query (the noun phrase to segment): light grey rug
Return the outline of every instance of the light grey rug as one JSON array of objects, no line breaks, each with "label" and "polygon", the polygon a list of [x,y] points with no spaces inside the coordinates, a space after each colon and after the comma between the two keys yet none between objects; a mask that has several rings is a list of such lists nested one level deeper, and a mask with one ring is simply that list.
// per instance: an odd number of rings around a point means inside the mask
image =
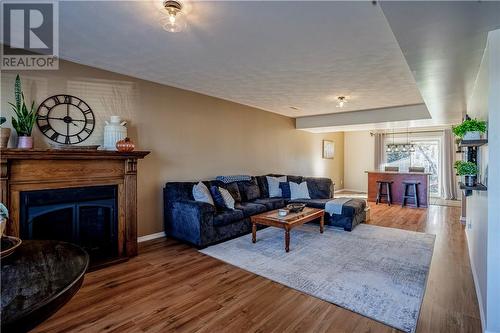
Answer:
[{"label": "light grey rug", "polygon": [[414,332],[423,298],[434,245],[434,235],[361,224],[350,233],[326,225],[324,234],[319,234],[319,226],[315,224],[307,224],[291,231],[290,253],[284,251],[284,230],[270,227],[257,232],[257,243],[252,245],[251,234],[200,250],[203,253],[308,294],[338,305],[406,332]]}]

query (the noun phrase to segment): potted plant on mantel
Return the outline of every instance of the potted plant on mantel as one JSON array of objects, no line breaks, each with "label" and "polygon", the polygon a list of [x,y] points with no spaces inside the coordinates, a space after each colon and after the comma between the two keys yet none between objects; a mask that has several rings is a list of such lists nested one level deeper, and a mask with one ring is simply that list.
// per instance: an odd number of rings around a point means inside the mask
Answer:
[{"label": "potted plant on mantel", "polygon": [[457,174],[464,177],[464,184],[467,186],[471,187],[476,186],[477,182],[477,180],[478,168],[476,164],[472,162],[458,161],[455,164],[455,169],[457,170]]},{"label": "potted plant on mantel", "polygon": [[1,126],[6,122],[6,118],[4,117],[0,117],[0,148],[7,148],[9,139],[10,138],[11,130],[10,128],[5,128]]},{"label": "potted plant on mantel", "polygon": [[481,120],[473,119],[466,119],[459,125],[453,127],[453,132],[456,136],[465,140],[481,140],[481,134],[485,133],[487,129],[486,122]]},{"label": "potted plant on mantel", "polygon": [[37,111],[35,107],[35,102],[33,101],[30,108],[26,106],[24,94],[21,87],[21,81],[18,74],[15,81],[15,88],[14,92],[15,96],[15,104],[9,102],[15,114],[12,119],[12,124],[18,135],[18,148],[22,148],[29,149],[33,148],[33,137],[31,136],[33,127],[37,119]]}]

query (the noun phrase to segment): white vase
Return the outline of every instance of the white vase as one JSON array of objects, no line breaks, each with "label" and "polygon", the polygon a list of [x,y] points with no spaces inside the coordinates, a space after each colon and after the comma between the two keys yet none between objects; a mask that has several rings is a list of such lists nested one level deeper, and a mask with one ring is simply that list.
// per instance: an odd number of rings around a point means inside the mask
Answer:
[{"label": "white vase", "polygon": [[477,131],[468,131],[470,132],[466,132],[463,138],[465,140],[480,140],[481,138],[481,132]]},{"label": "white vase", "polygon": [[127,137],[127,133],[126,122],[121,120],[120,116],[111,116],[109,122],[105,120],[104,135],[104,149],[109,150],[117,150],[116,145],[117,142]]}]

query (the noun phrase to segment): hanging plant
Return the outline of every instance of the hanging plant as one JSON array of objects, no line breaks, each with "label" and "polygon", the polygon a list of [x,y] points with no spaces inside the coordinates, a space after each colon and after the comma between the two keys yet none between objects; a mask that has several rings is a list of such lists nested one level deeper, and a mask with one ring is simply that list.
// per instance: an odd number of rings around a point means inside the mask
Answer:
[{"label": "hanging plant", "polygon": [[473,132],[485,133],[487,129],[487,126],[486,121],[479,120],[475,119],[468,119],[464,121],[459,125],[452,127],[453,132],[457,137],[462,138],[468,133]]}]

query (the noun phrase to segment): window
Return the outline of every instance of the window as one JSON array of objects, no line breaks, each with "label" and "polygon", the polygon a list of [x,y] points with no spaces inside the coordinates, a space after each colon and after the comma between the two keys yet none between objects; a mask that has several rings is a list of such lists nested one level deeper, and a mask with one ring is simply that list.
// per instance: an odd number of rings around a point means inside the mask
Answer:
[{"label": "window", "polygon": [[[431,139],[419,139],[411,140],[411,144],[415,144],[415,152],[386,152],[386,161],[385,166],[392,166],[399,167],[399,171],[408,171],[410,166],[417,167],[424,167],[426,172],[430,173],[430,196],[441,196],[441,178],[440,167],[441,145],[440,138],[433,138]],[[392,143],[387,140],[386,144]],[[404,142],[396,142],[396,144],[402,143]]]}]

